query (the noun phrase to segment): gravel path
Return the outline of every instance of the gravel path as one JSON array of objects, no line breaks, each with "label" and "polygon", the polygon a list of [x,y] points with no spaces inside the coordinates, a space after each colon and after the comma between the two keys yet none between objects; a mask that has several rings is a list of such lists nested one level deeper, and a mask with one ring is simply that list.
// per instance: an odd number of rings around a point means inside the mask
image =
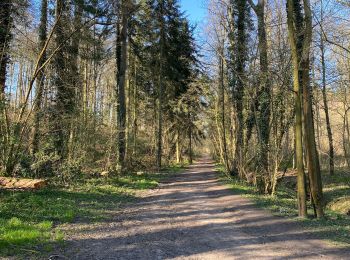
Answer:
[{"label": "gravel path", "polygon": [[192,166],[185,172],[172,178],[158,189],[146,193],[143,199],[136,203],[128,206],[121,212],[114,212],[109,222],[98,223],[89,225],[80,223],[73,225],[69,245],[60,255],[72,259],[210,259],[321,259],[350,259],[350,248],[341,248],[317,239],[314,234],[309,233],[301,228],[298,223],[274,216],[267,212],[256,208],[251,201],[238,195],[233,195],[229,189],[219,181],[211,163],[204,160]]}]

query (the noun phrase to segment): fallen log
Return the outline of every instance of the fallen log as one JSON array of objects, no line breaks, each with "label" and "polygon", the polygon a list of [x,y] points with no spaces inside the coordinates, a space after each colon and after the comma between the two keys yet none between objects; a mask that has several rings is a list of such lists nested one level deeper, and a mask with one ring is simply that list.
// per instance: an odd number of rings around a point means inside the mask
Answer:
[{"label": "fallen log", "polygon": [[28,179],[14,178],[4,177],[0,177],[0,187],[7,189],[39,189],[43,188],[47,185],[47,181],[42,179]]}]

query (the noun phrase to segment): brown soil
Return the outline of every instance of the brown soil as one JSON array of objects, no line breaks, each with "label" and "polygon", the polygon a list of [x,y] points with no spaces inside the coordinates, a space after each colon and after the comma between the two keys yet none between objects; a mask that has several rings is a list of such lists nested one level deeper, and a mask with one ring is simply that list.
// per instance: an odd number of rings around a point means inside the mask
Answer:
[{"label": "brown soil", "polygon": [[302,229],[298,223],[284,218],[272,216],[269,212],[256,208],[252,202],[238,195],[233,195],[231,190],[220,182],[212,164],[208,161],[202,160],[183,173],[169,179],[167,183],[163,183],[159,189],[147,192],[137,203],[129,205],[121,211],[111,211],[111,218],[109,222],[90,224],[77,223],[68,227],[69,239],[68,246],[50,259],[209,259],[340,259],[350,259],[350,248],[337,246],[317,238],[317,234]]}]

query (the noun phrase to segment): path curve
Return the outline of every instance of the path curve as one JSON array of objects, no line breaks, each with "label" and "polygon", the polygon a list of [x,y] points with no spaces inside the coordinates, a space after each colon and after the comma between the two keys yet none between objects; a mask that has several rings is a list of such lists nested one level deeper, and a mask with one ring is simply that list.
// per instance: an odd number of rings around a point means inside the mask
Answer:
[{"label": "path curve", "polygon": [[256,208],[252,202],[238,195],[234,195],[230,189],[219,181],[213,165],[210,161],[203,160],[190,167],[183,173],[171,178],[167,183],[163,183],[159,189],[148,192],[143,199],[120,212],[107,223],[100,223],[91,225],[81,226],[81,232],[76,232],[70,238],[70,245],[63,254],[69,259],[124,259],[128,260],[147,259],[248,259],[350,259],[350,248],[340,248],[318,239],[312,234],[302,229],[298,223],[280,217],[272,216],[269,212]]}]

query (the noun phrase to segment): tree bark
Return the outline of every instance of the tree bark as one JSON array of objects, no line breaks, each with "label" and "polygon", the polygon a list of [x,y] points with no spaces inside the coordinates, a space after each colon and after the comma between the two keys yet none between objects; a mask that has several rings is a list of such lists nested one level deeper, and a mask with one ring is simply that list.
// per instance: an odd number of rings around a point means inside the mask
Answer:
[{"label": "tree bark", "polygon": [[297,173],[297,193],[299,216],[303,218],[307,217],[306,194],[306,179],[304,171],[303,157],[302,126],[302,99],[300,82],[299,77],[299,60],[300,60],[298,52],[298,41],[296,36],[295,19],[295,4],[294,0],[287,0],[287,11],[288,19],[287,17],[289,39],[291,47],[293,67],[293,83],[294,91],[295,113],[296,117],[295,122],[295,153]]},{"label": "tree bark", "polygon": [[[193,162],[193,154],[192,139],[193,139],[192,136],[192,128],[190,125],[189,130],[189,134],[188,132],[189,138],[189,164],[192,164]],[[188,114],[189,120],[191,123],[191,115],[190,113]]]},{"label": "tree bark", "polygon": [[[297,96],[299,96],[300,90],[302,90],[303,96],[302,102],[303,102],[304,135],[306,154],[306,159],[310,183],[310,188],[313,201],[315,206],[318,219],[324,217],[323,206],[323,199],[322,184],[319,160],[316,144],[314,122],[313,118],[312,99],[310,81],[310,52],[312,37],[312,18],[309,0],[303,0],[303,5],[300,4],[299,0],[288,0],[287,3],[288,23],[289,35],[292,51],[294,71],[294,84],[299,84],[298,88],[296,85],[294,90]],[[299,165],[298,175],[300,175],[300,189],[299,193],[303,193],[302,185],[301,166]],[[299,104],[296,104],[296,113],[299,114]],[[298,147],[300,144],[300,139],[296,152],[299,153],[302,148]],[[301,97],[297,97],[296,96],[297,103],[301,102]],[[297,129],[298,133],[296,133],[297,138],[299,138],[300,130]],[[304,212],[299,211],[300,216],[304,216]],[[297,128],[299,128],[299,122],[297,122]],[[297,116],[297,121],[302,119],[298,119],[300,115]],[[300,162],[296,164],[302,164]],[[303,205],[304,201],[301,202]]]},{"label": "tree bark", "polygon": [[138,121],[138,88],[137,83],[138,85],[137,76],[137,70],[138,68],[137,63],[137,59],[135,55],[134,69],[133,96],[133,129],[132,127],[133,135],[133,156],[134,154],[135,156],[137,147],[136,148],[137,143],[137,139]]},{"label": "tree bark", "polygon": [[[33,111],[34,115],[34,124],[32,144],[32,149],[31,151],[33,155],[38,152],[39,144],[40,131],[41,109],[44,88],[45,82],[45,73],[43,69],[38,75],[36,82],[37,82],[36,97],[34,103]],[[48,14],[47,16],[48,8],[48,0],[42,0],[41,7],[41,16],[39,30],[39,50],[43,50],[45,46],[47,39],[47,22]],[[40,68],[46,60],[46,52],[45,50],[39,62]]]},{"label": "tree bark", "polygon": [[270,113],[271,87],[269,79],[268,60],[268,50],[266,34],[265,13],[265,0],[259,0],[256,6],[253,2],[254,1],[250,0],[250,3],[257,16],[258,20],[258,36],[259,42],[258,46],[260,55],[260,90],[258,91],[259,111],[258,129],[259,143],[258,168],[261,173],[259,173],[263,179],[261,180],[264,185],[265,189],[268,188],[265,192],[271,192],[271,188],[270,181],[268,176],[269,170],[269,143],[270,131],[269,127],[270,119]]},{"label": "tree bark", "polygon": [[180,159],[181,155],[180,141],[180,137],[179,130],[177,130],[176,137],[176,162],[178,165],[181,161],[181,157]]},{"label": "tree bark", "polygon": [[3,165],[0,166],[0,170],[5,170],[3,171],[8,172],[12,170],[8,170],[7,166],[8,150],[8,144],[11,138],[10,133],[9,119],[7,114],[6,107],[6,98],[5,94],[6,88],[6,82],[7,68],[9,60],[9,45],[11,38],[11,32],[12,20],[11,16],[12,10],[12,0],[4,0],[0,2],[0,136],[1,134],[0,145],[1,149],[0,154],[1,161]]},{"label": "tree bark", "polygon": [[67,24],[69,19],[68,14],[68,5],[66,0],[57,0],[56,5],[56,22],[57,24],[55,32],[55,44],[58,49],[54,59],[54,69],[55,73],[54,78],[54,84],[57,92],[56,99],[56,108],[54,117],[55,148],[59,156],[63,159],[67,158],[68,152],[68,142],[70,134],[71,124],[71,116],[74,110],[75,103],[74,94],[74,89],[69,86],[70,80],[66,70],[69,60],[67,59],[68,49],[70,47],[65,41],[68,33]]},{"label": "tree bark", "polygon": [[243,178],[243,174],[241,170],[243,157],[244,146],[243,127],[244,129],[243,108],[244,85],[245,73],[245,65],[247,58],[247,34],[247,8],[248,4],[246,0],[239,0],[237,4],[238,13],[237,16],[237,30],[236,53],[235,64],[236,80],[234,85],[233,94],[233,100],[235,100],[236,123],[235,126],[236,131],[235,154],[233,166],[233,173],[238,174]]},{"label": "tree bark", "polygon": [[117,27],[117,89],[117,96],[118,102],[117,107],[117,111],[118,119],[117,117],[118,139],[118,154],[117,156],[119,165],[123,168],[125,163],[126,143],[125,131],[126,123],[126,103],[125,88],[126,82],[127,60],[128,53],[127,53],[128,23],[128,12],[127,8],[128,0],[124,0],[122,3],[121,24],[121,28],[119,29],[120,26],[118,22]]},{"label": "tree bark", "polygon": [[220,62],[219,67],[219,82],[220,86],[219,87],[219,102],[221,106],[221,110],[220,113],[221,117],[222,135],[223,155],[223,157],[225,168],[227,172],[230,172],[230,168],[228,158],[227,140],[226,137],[226,129],[225,108],[225,95],[224,74],[224,41],[222,41],[221,45],[219,48],[219,53],[220,51],[219,58]]},{"label": "tree bark", "polygon": [[320,171],[319,157],[316,144],[312,102],[312,98],[310,82],[310,60],[309,56],[312,38],[312,16],[310,2],[309,0],[303,0],[304,5],[305,25],[305,32],[303,42],[303,50],[302,59],[300,64],[302,72],[301,79],[302,79],[303,95],[304,130],[306,135],[306,145],[308,164],[308,171],[310,182],[310,186],[312,197],[316,210],[317,218],[324,218],[324,206],[322,186],[321,169]]},{"label": "tree bark", "polygon": [[163,150],[162,146],[163,118],[163,97],[164,93],[163,80],[163,66],[165,37],[164,18],[164,0],[160,0],[160,11],[159,15],[160,15],[159,19],[160,23],[160,49],[159,70],[159,76],[158,97],[158,122],[157,143],[157,165],[160,170],[162,166],[162,156]]},{"label": "tree bark", "polygon": [[[333,136],[331,127],[330,120],[328,105],[327,94],[326,71],[325,50],[324,38],[325,37],[321,36],[320,43],[321,56],[322,74],[322,93],[323,99],[324,109],[326,120],[327,133],[329,146],[329,171],[330,175],[334,175],[334,153]],[[323,21],[323,12],[321,9],[321,21]]]},{"label": "tree bark", "polygon": [[2,106],[5,98],[5,91],[6,77],[7,67],[9,59],[9,45],[11,38],[11,32],[12,20],[11,16],[12,8],[12,0],[3,0],[0,5],[0,106]]}]

